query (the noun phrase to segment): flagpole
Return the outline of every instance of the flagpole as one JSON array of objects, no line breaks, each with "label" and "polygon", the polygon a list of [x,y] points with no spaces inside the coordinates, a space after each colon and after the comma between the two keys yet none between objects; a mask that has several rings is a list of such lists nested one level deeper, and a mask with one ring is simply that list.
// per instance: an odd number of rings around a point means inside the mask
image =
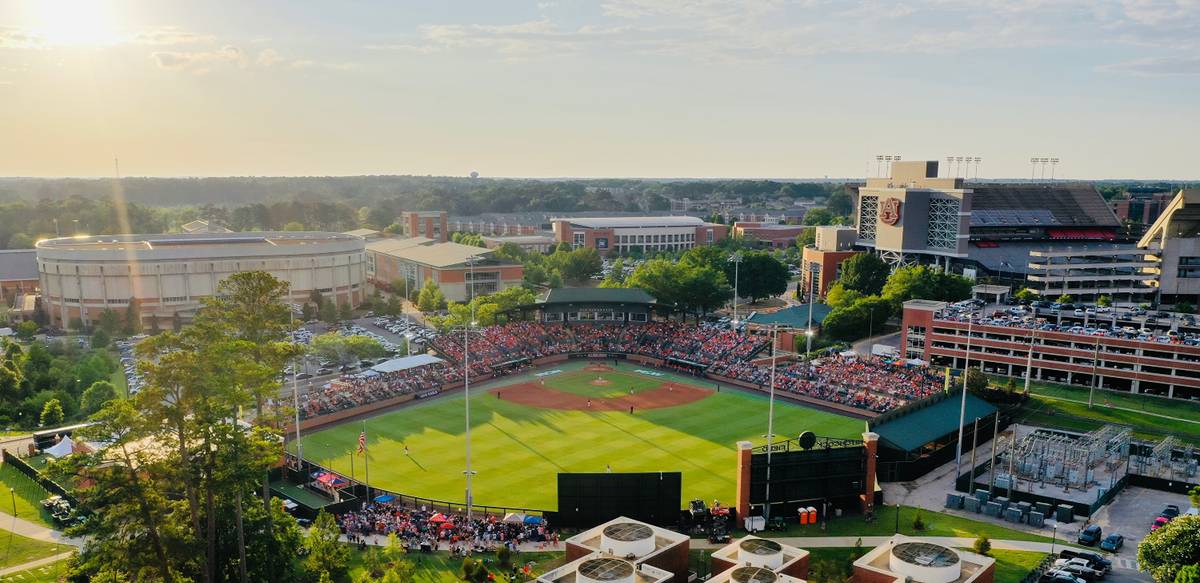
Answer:
[{"label": "flagpole", "polygon": [[362,425],[362,433],[364,437],[363,443],[364,461],[364,471],[365,475],[364,479],[367,492],[367,502],[369,503],[371,499],[371,489],[369,481],[369,449],[366,444],[366,423],[364,418]]},{"label": "flagpole", "polygon": [[350,455],[351,479],[352,484],[355,480],[355,466],[354,462],[355,454],[351,453]]}]

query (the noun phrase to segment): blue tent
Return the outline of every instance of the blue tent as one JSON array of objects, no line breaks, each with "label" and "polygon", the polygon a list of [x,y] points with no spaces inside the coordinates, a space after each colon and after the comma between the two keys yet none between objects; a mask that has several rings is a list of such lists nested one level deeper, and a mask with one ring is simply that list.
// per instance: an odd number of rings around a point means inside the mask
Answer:
[{"label": "blue tent", "polygon": [[525,517],[524,522],[526,524],[534,524],[532,525],[541,524],[544,520],[538,516],[529,515]]},{"label": "blue tent", "polygon": [[395,500],[395,495],[386,494],[384,495],[376,496],[374,499],[375,502],[384,503],[389,502]]}]

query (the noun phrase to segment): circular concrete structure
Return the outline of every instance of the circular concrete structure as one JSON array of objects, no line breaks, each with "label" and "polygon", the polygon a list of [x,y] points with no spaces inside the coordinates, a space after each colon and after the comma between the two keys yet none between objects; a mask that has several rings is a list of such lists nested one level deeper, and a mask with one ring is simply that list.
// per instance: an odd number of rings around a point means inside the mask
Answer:
[{"label": "circular concrete structure", "polygon": [[650,527],[642,524],[621,522],[608,525],[603,528],[601,535],[601,548],[614,555],[624,557],[643,557],[653,552],[655,548],[654,533]]},{"label": "circular concrete structure", "polygon": [[741,541],[738,545],[737,555],[739,564],[748,566],[765,568],[775,570],[782,566],[784,559],[782,547],[778,542],[766,539],[748,538]]},{"label": "circular concrete structure", "polygon": [[749,567],[744,566],[733,569],[730,575],[730,580],[736,583],[775,583],[778,579],[778,575],[769,569],[751,566]]},{"label": "circular concrete structure", "polygon": [[291,285],[291,302],[306,302],[313,290],[338,303],[360,304],[364,296],[365,273],[364,240],[349,235],[321,232],[259,232],[138,235],[105,235],[49,239],[37,242],[37,258],[44,310],[56,326],[64,327],[77,318],[89,327],[106,308],[123,314],[133,304],[146,327],[154,319],[160,327],[169,328],[175,318],[189,318],[200,305],[200,299],[213,295],[221,281],[237,272],[266,271]]},{"label": "circular concrete structure", "polygon": [[925,542],[906,542],[897,544],[892,548],[889,558],[889,567],[891,571],[924,583],[949,583],[958,579],[961,574],[961,560],[957,552],[949,547]]},{"label": "circular concrete structure", "polygon": [[576,569],[577,583],[634,583],[636,567],[628,561],[616,558],[605,557],[585,560]]}]

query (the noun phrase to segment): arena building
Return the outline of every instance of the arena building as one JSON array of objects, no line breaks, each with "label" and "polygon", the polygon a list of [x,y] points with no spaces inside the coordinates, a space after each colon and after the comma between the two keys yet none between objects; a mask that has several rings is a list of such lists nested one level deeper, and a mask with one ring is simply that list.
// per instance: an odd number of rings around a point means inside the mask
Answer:
[{"label": "arena building", "polygon": [[563,218],[552,220],[555,242],[571,244],[573,248],[594,248],[602,255],[641,252],[676,251],[712,244],[728,236],[728,226],[706,222],[700,218],[688,216],[652,216],[648,217]]},{"label": "arena building", "polygon": [[818,297],[824,297],[830,287],[840,276],[842,262],[862,252],[853,248],[858,233],[855,228],[842,226],[820,226],[815,228],[814,244],[805,246],[802,251],[802,285],[797,289],[812,290]]},{"label": "arena building", "polygon": [[144,325],[150,320],[161,322],[190,318],[200,306],[200,300],[213,294],[221,281],[234,273],[264,270],[291,285],[291,302],[306,302],[314,290],[340,304],[358,305],[365,295],[364,241],[359,237],[327,232],[258,232],[254,233],[207,233],[140,235],[107,235],[58,238],[39,241],[36,246],[37,266],[44,308],[52,324],[64,328],[77,318],[86,326],[94,324],[106,308],[123,313],[134,304]]},{"label": "arena building", "polygon": [[733,225],[733,236],[764,247],[775,248],[786,248],[795,245],[797,238],[809,227],[802,225],[756,222],[738,222]]},{"label": "arena building", "polygon": [[5,305],[12,306],[17,297],[35,292],[39,285],[39,277],[36,250],[32,249],[19,249],[17,250],[0,250],[0,299]]}]

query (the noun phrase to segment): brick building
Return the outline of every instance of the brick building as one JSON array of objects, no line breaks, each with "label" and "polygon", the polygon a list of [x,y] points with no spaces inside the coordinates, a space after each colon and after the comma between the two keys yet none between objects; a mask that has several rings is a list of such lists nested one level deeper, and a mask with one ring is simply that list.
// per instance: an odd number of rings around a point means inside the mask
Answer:
[{"label": "brick building", "polygon": [[712,244],[728,236],[729,226],[706,222],[699,218],[687,216],[664,216],[657,217],[577,218],[553,219],[552,224],[555,241],[559,243],[568,243],[574,248],[592,248],[597,250],[601,255],[684,250],[694,247]]}]

